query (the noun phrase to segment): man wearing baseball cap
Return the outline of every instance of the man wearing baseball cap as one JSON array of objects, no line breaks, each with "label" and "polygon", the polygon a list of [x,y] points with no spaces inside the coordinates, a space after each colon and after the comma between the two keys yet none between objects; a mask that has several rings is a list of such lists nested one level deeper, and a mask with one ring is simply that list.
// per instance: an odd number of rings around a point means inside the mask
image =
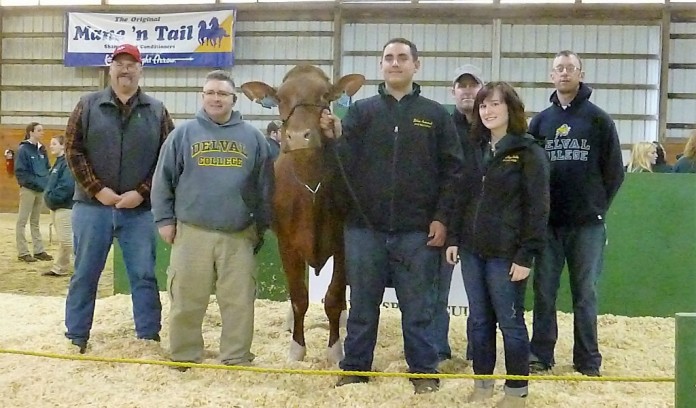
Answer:
[{"label": "man wearing baseball cap", "polygon": [[152,178],[161,145],[174,126],[170,115],[162,102],[145,94],[139,86],[139,81],[142,76],[142,60],[138,48],[131,44],[121,44],[114,50],[109,68],[110,84],[103,90],[87,94],[80,99],[70,117],[66,129],[66,159],[76,181],[73,223],[75,258],[74,274],[71,279],[66,300],[65,322],[67,330],[65,335],[82,354],[86,352],[94,314],[97,285],[114,238],[118,238],[131,288],[136,335],[139,339],[160,341],[161,307],[155,273],[156,231],[149,199]]},{"label": "man wearing baseball cap", "polygon": [[122,44],[115,49],[112,54],[112,62],[118,55],[129,55],[133,58],[135,62],[142,63],[141,55],[139,49],[135,46],[131,44]]},{"label": "man wearing baseball cap", "polygon": [[[464,182],[472,174],[478,174],[471,168],[477,164],[477,149],[469,139],[470,126],[473,121],[474,99],[484,83],[481,77],[481,70],[473,65],[467,64],[459,67],[455,70],[452,82],[451,92],[455,102],[455,108],[452,114],[452,119],[455,124],[458,136],[462,145],[464,156]],[[449,325],[449,314],[448,301],[453,270],[453,266],[446,262],[443,250],[440,271],[439,284],[430,334],[438,352],[439,361],[451,359],[451,350],[448,339]],[[470,344],[468,345],[466,356],[467,360],[472,360]],[[457,243],[448,241],[446,247]],[[450,228],[449,231],[458,231],[458,228]],[[469,332],[467,320],[467,337]]]}]

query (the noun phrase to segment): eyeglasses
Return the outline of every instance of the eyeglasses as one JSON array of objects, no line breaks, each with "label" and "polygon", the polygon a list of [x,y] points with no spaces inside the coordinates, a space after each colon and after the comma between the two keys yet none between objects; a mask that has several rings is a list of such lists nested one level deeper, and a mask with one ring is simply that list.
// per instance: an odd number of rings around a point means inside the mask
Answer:
[{"label": "eyeglasses", "polygon": [[581,70],[581,68],[573,65],[563,66],[564,65],[559,65],[553,68],[553,70],[557,73],[563,73],[564,71],[570,74],[572,74],[576,72]]},{"label": "eyeglasses", "polygon": [[138,66],[138,64],[136,63],[130,63],[114,62],[113,66],[114,66],[120,70],[129,71],[135,70]]},{"label": "eyeglasses", "polygon": [[207,91],[203,91],[203,95],[206,96],[210,97],[217,96],[221,98],[226,98],[231,96],[235,94],[228,92],[224,91],[220,91],[206,90]]}]

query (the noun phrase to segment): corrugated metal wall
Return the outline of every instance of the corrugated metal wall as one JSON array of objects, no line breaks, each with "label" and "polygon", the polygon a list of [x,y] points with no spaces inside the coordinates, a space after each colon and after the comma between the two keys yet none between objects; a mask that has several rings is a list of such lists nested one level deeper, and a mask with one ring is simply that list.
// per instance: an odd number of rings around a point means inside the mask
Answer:
[{"label": "corrugated metal wall", "polygon": [[[237,21],[236,65],[231,69],[238,84],[252,80],[262,80],[271,85],[279,84],[284,74],[295,64],[304,62],[318,65],[332,77],[334,64],[340,63],[341,74],[360,73],[366,75],[368,82],[355,97],[360,98],[374,94],[381,77],[378,64],[383,43],[390,38],[403,36],[414,40],[421,51],[422,68],[415,79],[423,84],[423,94],[443,103],[452,103],[449,87],[453,70],[462,63],[472,63],[482,68],[485,78],[511,81],[519,90],[530,114],[546,108],[552,87],[548,75],[553,54],[561,49],[571,49],[583,55],[587,82],[595,86],[594,101],[616,118],[622,143],[626,144],[641,140],[654,140],[658,138],[660,60],[660,20],[639,25],[603,23],[599,24],[575,25],[566,20],[548,21],[536,24],[517,24],[510,20],[489,18],[476,23],[459,24],[450,22],[445,24],[415,23],[389,24],[350,22],[341,27],[342,47],[340,61],[334,60],[334,21],[275,21],[273,13],[267,13],[266,21]],[[50,125],[63,126],[69,113],[83,93],[103,87],[107,77],[103,68],[68,68],[62,66],[64,13],[53,10],[35,9],[2,14],[1,123],[21,125],[34,120]],[[207,69],[174,69],[146,68],[142,85],[154,96],[163,100],[177,120],[189,117],[200,107],[200,88]],[[670,61],[679,66],[696,63],[696,23],[673,23],[671,33],[681,35],[671,40]],[[696,100],[674,97],[668,103],[668,122],[693,124]],[[268,121],[277,117],[277,111],[264,109],[241,96],[237,108],[259,128],[264,128]],[[689,80],[691,71],[674,67],[670,72],[669,93],[696,94],[696,85]],[[683,130],[670,129],[668,136],[683,136]]]},{"label": "corrugated metal wall", "polygon": [[[231,69],[238,86],[247,81],[262,81],[272,86],[280,85],[286,72],[299,63],[312,63],[322,69],[331,78],[333,74],[333,21],[240,21],[237,26],[236,58],[240,63]],[[266,109],[241,95],[236,106],[255,126],[264,130],[269,121],[278,118],[276,109]]]},{"label": "corrugated metal wall", "polygon": [[412,39],[419,49],[421,64],[420,70],[416,75],[416,82],[422,83],[422,94],[439,102],[449,104],[453,103],[450,91],[452,76],[456,68],[465,63],[477,65],[484,72],[491,72],[492,25],[478,24],[355,24],[343,25],[343,54],[342,63],[343,73],[362,73],[369,82],[354,97],[358,99],[377,93],[377,83],[382,81],[379,63],[384,43],[392,38],[401,37]]},{"label": "corrugated metal wall", "polygon": [[660,26],[606,25],[536,25],[502,24],[501,37],[501,57],[499,78],[516,84],[529,112],[539,112],[549,105],[548,97],[554,88],[549,79],[553,57],[558,51],[566,49],[579,53],[582,58],[585,82],[594,88],[591,100],[614,117],[621,142],[627,144],[645,140],[657,140],[658,131],[660,59]]},{"label": "corrugated metal wall", "polygon": [[667,137],[687,137],[696,127],[696,21],[693,22],[675,22],[671,24],[670,32],[669,83],[668,89],[669,95],[667,115]]}]

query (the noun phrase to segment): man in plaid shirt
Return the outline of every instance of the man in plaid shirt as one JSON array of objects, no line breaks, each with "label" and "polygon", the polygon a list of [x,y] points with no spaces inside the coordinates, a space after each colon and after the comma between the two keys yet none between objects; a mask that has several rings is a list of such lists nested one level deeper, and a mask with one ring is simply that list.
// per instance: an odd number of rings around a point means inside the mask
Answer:
[{"label": "man in plaid shirt", "polygon": [[106,89],[83,96],[69,118],[66,133],[66,159],[76,181],[75,201],[72,216],[76,255],[74,273],[71,279],[66,301],[66,335],[82,354],[86,351],[93,319],[98,282],[114,238],[118,239],[123,255],[131,288],[136,335],[140,339],[160,341],[161,307],[155,273],[156,231],[150,207],[149,197],[152,177],[161,145],[174,127],[172,119],[162,102],[147,95],[139,88],[139,81],[142,75],[142,59],[139,51],[134,45],[122,44],[114,50],[109,70],[110,84]]}]

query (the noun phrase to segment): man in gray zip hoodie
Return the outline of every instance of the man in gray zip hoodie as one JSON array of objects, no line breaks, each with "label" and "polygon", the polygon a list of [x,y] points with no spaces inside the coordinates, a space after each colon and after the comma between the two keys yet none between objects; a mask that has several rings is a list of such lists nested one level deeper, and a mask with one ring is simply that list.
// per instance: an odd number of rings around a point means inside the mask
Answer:
[{"label": "man in gray zip hoodie", "polygon": [[243,120],[240,113],[232,110],[237,99],[233,79],[224,71],[213,71],[207,75],[203,89],[203,106],[194,119],[186,122],[172,132],[163,146],[154,175],[151,197],[154,218],[162,238],[172,246],[168,276],[168,289],[170,297],[170,352],[172,361],[201,363],[203,359],[202,323],[211,292],[215,292],[222,319],[222,330],[220,342],[220,359],[225,365],[249,364],[254,357],[250,350],[252,340],[256,286],[256,267],[254,253],[269,222],[269,197],[271,185],[272,167],[268,145],[260,131]]}]

